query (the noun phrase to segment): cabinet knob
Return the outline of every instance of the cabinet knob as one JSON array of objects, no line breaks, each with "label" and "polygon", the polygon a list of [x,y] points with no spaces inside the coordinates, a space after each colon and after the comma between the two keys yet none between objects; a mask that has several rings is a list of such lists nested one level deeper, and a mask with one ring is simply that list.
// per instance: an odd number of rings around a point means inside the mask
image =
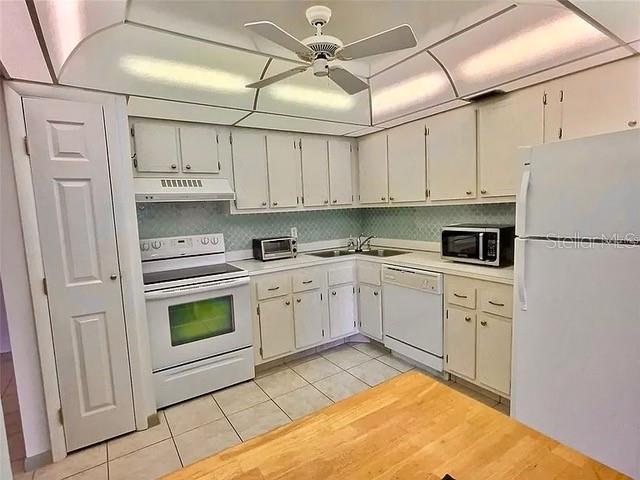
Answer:
[{"label": "cabinet knob", "polygon": [[468,195],[471,195],[472,193],[472,191],[466,191],[467,196]]},{"label": "cabinet knob", "polygon": [[337,199],[335,199],[331,202],[335,204],[336,202],[337,204]]},{"label": "cabinet knob", "polygon": [[273,202],[273,206],[277,206],[278,204],[278,202]]},{"label": "cabinet knob", "polygon": [[332,291],[332,295],[334,296],[338,293],[336,291]]},{"label": "cabinet knob", "polygon": [[466,322],[470,322],[471,321],[471,317],[470,316],[466,316],[465,319]]},{"label": "cabinet knob", "polygon": [[375,291],[373,292],[374,296],[378,296],[379,294],[379,292],[377,291]]},{"label": "cabinet knob", "polygon": [[322,203],[327,204],[330,202],[328,200],[323,200],[325,201]]},{"label": "cabinet knob", "polygon": [[635,120],[630,120],[632,121],[628,121],[628,126],[631,127],[635,127],[637,125],[637,121]]},{"label": "cabinet knob", "polygon": [[485,189],[481,190],[481,194],[486,194],[487,192],[487,190],[483,190]]},{"label": "cabinet knob", "polygon": [[382,201],[386,201],[386,197],[381,197],[381,199]]},{"label": "cabinet knob", "polygon": [[112,280],[116,280],[118,277],[118,275],[114,273],[110,275],[110,279]]},{"label": "cabinet knob", "polygon": [[171,169],[177,169],[177,165],[175,164],[171,164]]},{"label": "cabinet knob", "polygon": [[301,298],[297,298],[296,301],[297,303],[301,303],[302,299]]},{"label": "cabinet knob", "polygon": [[185,164],[185,168],[188,170],[192,169],[191,168],[191,167],[188,163],[186,166]]},{"label": "cabinet knob", "polygon": [[291,303],[291,302],[287,300],[286,302],[285,300],[285,305],[289,306]]},{"label": "cabinet knob", "polygon": [[389,197],[390,202],[391,201],[394,201],[396,199],[393,197]]},{"label": "cabinet knob", "polygon": [[262,206],[266,206],[267,204],[266,200],[265,202],[264,200],[261,204]]},{"label": "cabinet knob", "polygon": [[486,326],[487,325],[487,321],[484,321],[484,320],[480,322],[482,326]]}]

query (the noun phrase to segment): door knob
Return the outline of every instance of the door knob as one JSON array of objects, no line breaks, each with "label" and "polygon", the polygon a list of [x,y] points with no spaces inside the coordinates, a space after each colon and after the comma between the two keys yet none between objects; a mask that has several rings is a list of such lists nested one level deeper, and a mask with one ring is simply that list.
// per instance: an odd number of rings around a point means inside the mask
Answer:
[{"label": "door knob", "polygon": [[386,197],[381,197],[381,199],[382,201],[386,201]]},{"label": "door knob", "polygon": [[277,206],[278,204],[278,202],[273,202],[273,206]]},{"label": "door knob", "polygon": [[261,204],[262,206],[266,206],[267,204],[267,202],[263,201]]},{"label": "door knob", "polygon": [[116,280],[118,277],[118,275],[114,273],[110,275],[110,279],[112,280]]},{"label": "door knob", "polygon": [[332,291],[332,295],[334,296],[338,293],[336,291]]},{"label": "door knob", "polygon": [[396,199],[393,197],[389,197],[390,202],[391,201],[394,201]]},{"label": "door knob", "polygon": [[628,126],[631,127],[635,127],[637,125],[637,121],[636,120],[632,120],[628,122]]},{"label": "door knob", "polygon": [[328,204],[328,200],[324,200],[324,204]]}]

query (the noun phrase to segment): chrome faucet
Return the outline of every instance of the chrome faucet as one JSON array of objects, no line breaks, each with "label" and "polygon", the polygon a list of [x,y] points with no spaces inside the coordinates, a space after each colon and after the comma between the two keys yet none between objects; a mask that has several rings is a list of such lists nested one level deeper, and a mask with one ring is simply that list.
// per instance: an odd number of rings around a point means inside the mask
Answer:
[{"label": "chrome faucet", "polygon": [[[370,241],[375,237],[374,235],[366,236],[364,234],[360,234],[356,240],[356,247],[355,251],[358,252],[362,252],[364,247],[368,245],[370,249]],[[364,239],[363,241],[363,237],[365,237]]]}]

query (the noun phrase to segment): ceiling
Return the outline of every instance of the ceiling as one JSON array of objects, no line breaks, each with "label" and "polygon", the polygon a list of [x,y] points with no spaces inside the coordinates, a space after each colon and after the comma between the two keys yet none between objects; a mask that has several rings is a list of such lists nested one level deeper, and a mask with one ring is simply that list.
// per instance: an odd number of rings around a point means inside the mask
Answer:
[{"label": "ceiling", "polygon": [[301,40],[314,32],[305,18],[305,10],[318,2],[298,1],[158,0],[34,0],[4,0],[0,2],[0,65],[8,77],[85,87],[131,95],[130,113],[148,116],[172,115],[180,119],[358,136],[371,131],[371,125],[384,127],[462,105],[469,96],[495,88],[511,90],[637,53],[640,45],[640,2],[624,1],[595,2],[586,0],[535,0],[514,2],[469,0],[337,1],[321,2],[332,9],[332,18],[323,31],[348,43],[403,23],[411,24],[419,43],[415,48],[343,63],[344,67],[369,82],[370,89],[350,97],[329,80],[315,77],[309,71],[256,91],[243,87],[246,83],[290,69],[300,62],[294,54],[245,30],[243,23],[269,19]]}]

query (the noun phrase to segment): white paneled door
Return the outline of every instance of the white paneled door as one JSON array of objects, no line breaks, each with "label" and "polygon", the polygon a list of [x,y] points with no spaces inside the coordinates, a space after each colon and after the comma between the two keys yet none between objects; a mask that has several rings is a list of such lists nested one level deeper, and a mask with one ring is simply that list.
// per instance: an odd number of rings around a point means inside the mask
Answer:
[{"label": "white paneled door", "polygon": [[128,432],[135,428],[132,393],[110,183],[110,176],[102,107],[98,105],[57,100],[26,98],[24,106],[39,229],[50,312],[66,442],[69,451]]}]

